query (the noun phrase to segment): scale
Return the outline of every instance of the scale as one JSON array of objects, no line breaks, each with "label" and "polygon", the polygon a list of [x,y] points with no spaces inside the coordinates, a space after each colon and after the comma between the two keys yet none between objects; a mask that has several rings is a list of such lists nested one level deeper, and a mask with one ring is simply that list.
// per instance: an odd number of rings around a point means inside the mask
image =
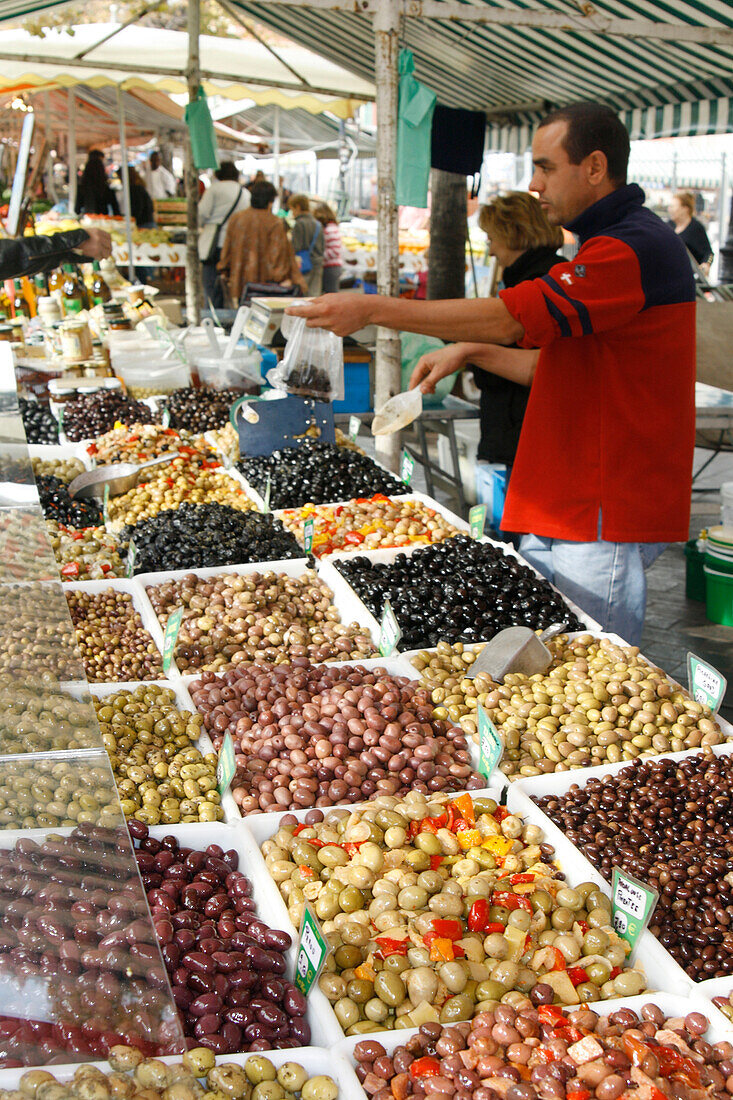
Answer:
[{"label": "scale", "polygon": [[245,319],[243,329],[244,337],[262,346],[270,346],[276,334],[280,328],[285,308],[291,304],[304,302],[302,297],[258,297],[251,300],[248,314]]}]

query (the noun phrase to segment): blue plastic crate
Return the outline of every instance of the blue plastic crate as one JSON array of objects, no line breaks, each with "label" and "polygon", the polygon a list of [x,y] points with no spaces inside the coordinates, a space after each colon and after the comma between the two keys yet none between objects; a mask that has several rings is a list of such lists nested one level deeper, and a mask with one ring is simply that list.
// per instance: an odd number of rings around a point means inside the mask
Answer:
[{"label": "blue plastic crate", "polygon": [[345,396],[343,400],[333,402],[334,413],[357,413],[371,411],[371,404],[369,366],[368,362],[345,363],[344,386]]}]

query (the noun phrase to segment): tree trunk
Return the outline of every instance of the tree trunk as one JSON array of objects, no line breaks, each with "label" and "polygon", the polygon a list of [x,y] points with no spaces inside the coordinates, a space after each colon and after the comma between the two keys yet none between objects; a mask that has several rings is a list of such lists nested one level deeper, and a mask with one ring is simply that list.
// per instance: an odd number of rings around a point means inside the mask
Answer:
[{"label": "tree trunk", "polygon": [[432,203],[431,207],[427,294],[427,299],[463,298],[465,294],[465,272],[467,217],[467,189],[465,176],[436,169],[431,170],[431,185]]}]

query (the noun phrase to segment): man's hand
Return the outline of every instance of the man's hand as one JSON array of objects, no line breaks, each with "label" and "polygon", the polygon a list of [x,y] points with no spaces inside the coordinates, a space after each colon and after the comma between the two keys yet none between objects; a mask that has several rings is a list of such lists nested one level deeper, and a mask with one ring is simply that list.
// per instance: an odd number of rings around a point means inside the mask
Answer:
[{"label": "man's hand", "polygon": [[347,336],[371,323],[371,304],[369,295],[342,292],[330,294],[298,304],[294,304],[286,308],[285,313],[306,318],[306,326],[328,329],[338,336]]},{"label": "man's hand", "polygon": [[433,393],[438,382],[449,375],[462,369],[466,362],[465,355],[460,345],[453,344],[425,354],[418,361],[411,376],[408,389],[413,389],[419,386],[420,390],[423,394]]},{"label": "man's hand", "polygon": [[97,260],[109,257],[112,252],[112,239],[109,233],[99,228],[91,228],[87,230],[88,234],[88,239],[78,246],[76,250],[86,257],[93,260]]}]

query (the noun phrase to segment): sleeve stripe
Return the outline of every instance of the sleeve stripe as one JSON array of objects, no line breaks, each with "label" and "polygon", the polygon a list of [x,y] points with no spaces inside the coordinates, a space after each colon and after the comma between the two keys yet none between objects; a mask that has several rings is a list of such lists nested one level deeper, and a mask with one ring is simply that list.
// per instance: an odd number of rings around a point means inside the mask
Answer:
[{"label": "sleeve stripe", "polygon": [[547,295],[542,294],[549,313],[558,325],[560,331],[560,335],[564,337],[570,337],[572,333],[570,324],[568,320],[556,305]]},{"label": "sleeve stripe", "polygon": [[570,297],[554,278],[549,275],[542,277],[547,285],[574,307],[581,325],[583,335],[591,334],[593,331],[592,323],[587,308],[583,302]]}]

